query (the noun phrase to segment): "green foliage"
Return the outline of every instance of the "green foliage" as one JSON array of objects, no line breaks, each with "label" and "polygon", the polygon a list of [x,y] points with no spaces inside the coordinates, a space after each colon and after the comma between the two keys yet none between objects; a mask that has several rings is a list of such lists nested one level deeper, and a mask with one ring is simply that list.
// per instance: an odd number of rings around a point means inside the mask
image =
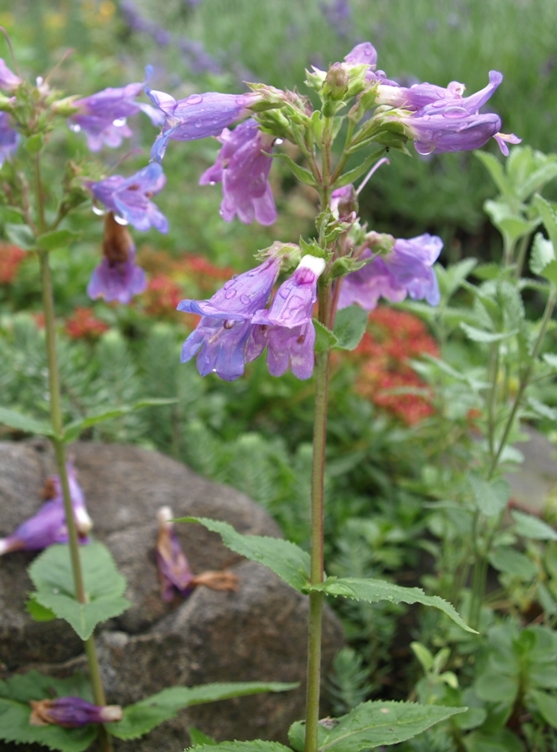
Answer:
[{"label": "green foliage", "polygon": [[289,748],[277,742],[273,742],[258,740],[252,741],[236,741],[219,743],[214,745],[212,743],[199,745],[189,748],[191,750],[195,749],[198,752],[210,752],[216,749],[222,752],[292,752]]},{"label": "green foliage", "polygon": [[221,535],[224,543],[235,552],[249,559],[268,567],[292,587],[301,592],[306,592],[308,587],[309,569],[310,562],[309,555],[294,544],[284,540],[260,536],[246,536],[238,533],[227,523],[205,518],[186,517],[178,519],[179,522],[198,522],[208,529]]},{"label": "green foliage", "polygon": [[0,681],[0,739],[19,744],[27,744],[38,743],[52,750],[63,752],[81,752],[90,746],[97,734],[97,727],[90,725],[75,729],[67,729],[52,725],[40,727],[30,725],[31,700],[52,699],[65,696],[78,696],[91,702],[89,682],[80,674],[67,679],[56,679],[45,676],[36,671],[31,671],[24,674],[16,675],[5,681]]},{"label": "green foliage", "polygon": [[354,350],[360,342],[366,330],[368,321],[368,312],[359,306],[353,305],[338,311],[335,320],[334,333],[337,339],[334,347],[343,350]]},{"label": "green foliage", "polygon": [[94,541],[80,548],[83,576],[87,599],[86,603],[81,603],[76,599],[71,566],[69,549],[67,545],[52,545],[35,559],[29,570],[29,574],[36,588],[32,595],[33,600],[41,606],[52,611],[57,617],[65,619],[83,640],[88,639],[98,623],[119,615],[129,607],[130,603],[123,595],[126,585],[124,577],[120,575],[109,551],[103,544]]},{"label": "green foliage", "polygon": [[112,735],[123,740],[136,739],[147,733],[165,721],[175,717],[179,710],[191,706],[238,697],[270,692],[282,692],[297,688],[297,684],[253,682],[240,682],[236,683],[218,683],[188,687],[174,687],[166,689],[139,702],[124,708],[122,720],[110,725],[110,731]]}]

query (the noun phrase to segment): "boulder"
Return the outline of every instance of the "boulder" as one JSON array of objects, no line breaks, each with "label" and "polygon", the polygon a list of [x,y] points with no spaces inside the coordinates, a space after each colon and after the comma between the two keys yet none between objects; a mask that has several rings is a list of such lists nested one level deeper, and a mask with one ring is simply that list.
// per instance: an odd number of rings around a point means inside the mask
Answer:
[{"label": "boulder", "polygon": [[[128,582],[127,595],[133,606],[121,616],[98,626],[96,634],[99,657],[108,701],[126,705],[172,685],[194,685],[218,681],[300,681],[301,687],[293,692],[254,696],[190,708],[138,741],[116,744],[116,749],[132,749],[136,752],[181,752],[188,742],[187,725],[193,725],[217,739],[285,739],[289,724],[303,716],[308,598],[294,591],[265,567],[246,561],[223,546],[219,537],[198,525],[179,524],[175,527],[194,574],[209,569],[231,568],[240,579],[239,592],[217,592],[199,587],[187,600],[161,601],[154,551],[157,528],[156,513],[160,506],[170,506],[176,516],[198,515],[224,520],[245,534],[281,536],[278,526],[263,509],[235,489],[209,482],[176,461],[159,453],[132,446],[76,443],[70,449],[95,527],[94,536],[107,545]],[[32,586],[25,570],[35,555],[16,551],[0,558],[0,658],[3,677],[35,667],[50,675],[62,676],[87,667],[79,640],[63,620],[35,623],[25,611],[25,599]],[[0,443],[0,536],[8,535],[40,506],[40,490],[46,477],[55,470],[49,444],[37,441],[17,444]],[[343,639],[340,624],[329,609],[324,622],[324,669],[326,674]]]}]

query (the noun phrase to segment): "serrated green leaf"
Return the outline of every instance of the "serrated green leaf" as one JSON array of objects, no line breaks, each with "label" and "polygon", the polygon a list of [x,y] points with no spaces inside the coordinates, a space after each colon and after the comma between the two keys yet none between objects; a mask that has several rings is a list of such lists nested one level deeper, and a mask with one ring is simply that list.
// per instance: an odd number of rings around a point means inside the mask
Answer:
[{"label": "serrated green leaf", "polygon": [[529,580],[536,576],[538,569],[533,561],[523,554],[511,548],[505,547],[498,547],[489,554],[489,562],[498,571],[514,576],[519,577],[523,580]]},{"label": "serrated green leaf", "polygon": [[557,211],[554,204],[551,203],[538,194],[536,194],[533,200],[533,204],[539,212],[554,249],[557,249]]},{"label": "serrated green leaf", "polygon": [[334,347],[338,341],[334,333],[316,319],[313,319],[316,335],[315,348],[315,352],[318,353],[324,352]]},{"label": "serrated green leaf", "polygon": [[34,560],[28,571],[36,590],[31,596],[42,606],[53,611],[57,617],[65,619],[83,640],[88,639],[97,623],[119,615],[129,607],[130,603],[127,599],[122,597],[126,586],[125,578],[119,573],[108,549],[101,543],[94,541],[80,548],[80,553],[85,589],[88,601],[80,604],[74,597],[73,575],[71,569],[68,545],[55,545],[50,547]]},{"label": "serrated green leaf", "polygon": [[305,592],[308,585],[310,560],[309,554],[294,544],[282,539],[260,536],[241,535],[228,523],[206,518],[191,517],[177,519],[178,522],[189,522],[201,524],[210,530],[219,534],[227,547],[239,554],[268,567],[292,587],[301,592]]},{"label": "serrated green leaf", "polygon": [[310,590],[317,590],[333,596],[341,596],[372,603],[383,601],[412,604],[417,603],[437,608],[443,612],[462,628],[469,632],[476,633],[476,631],[469,627],[458,614],[452,605],[438,596],[427,596],[419,587],[407,588],[384,581],[367,578],[341,578],[329,577],[325,582],[310,586]]},{"label": "serrated green leaf", "polygon": [[11,242],[24,250],[33,250],[36,246],[36,242],[32,231],[27,225],[15,223],[15,224],[7,222],[4,227],[6,235]]},{"label": "serrated green leaf", "polygon": [[476,507],[479,512],[489,517],[500,514],[505,508],[510,498],[510,485],[505,479],[498,479],[491,481],[486,481],[478,475],[474,473],[470,473],[468,477],[468,482],[470,486]]},{"label": "serrated green leaf", "polygon": [[[305,721],[298,721],[292,724],[288,732],[288,739],[290,744],[295,752],[304,752],[305,748],[305,738],[306,734],[305,725]],[[323,725],[319,724],[317,729],[318,743],[318,747],[319,749],[326,738],[327,732]],[[331,719],[333,723],[335,722]]]},{"label": "serrated green leaf", "polygon": [[165,721],[175,717],[178,711],[186,707],[239,697],[270,692],[279,692],[286,691],[296,688],[298,684],[250,682],[241,682],[237,683],[216,683],[191,687],[172,687],[164,690],[135,704],[123,708],[123,716],[121,721],[111,724],[110,729],[111,734],[123,740],[134,739],[144,735]]},{"label": "serrated green leaf", "polygon": [[507,332],[499,332],[497,333],[485,331],[469,325],[465,323],[461,323],[460,327],[465,333],[470,340],[483,343],[492,343],[505,340],[517,334],[518,330],[517,329]]},{"label": "serrated green leaf", "polygon": [[45,436],[52,436],[53,432],[48,423],[40,421],[19,412],[5,408],[0,407],[0,423],[27,433]]},{"label": "serrated green leaf", "polygon": [[530,268],[532,272],[541,276],[557,286],[557,263],[555,251],[555,247],[551,241],[544,238],[541,233],[537,233],[535,237],[530,258]]},{"label": "serrated green leaf", "polygon": [[340,310],[336,315],[334,327],[334,333],[338,341],[334,346],[335,349],[354,350],[360,342],[365,332],[367,325],[369,316],[369,312],[356,305],[352,305]]},{"label": "serrated green leaf", "polygon": [[557,540],[557,532],[542,520],[532,515],[527,514],[518,510],[512,510],[512,515],[516,524],[516,530],[517,534],[523,537],[536,540]]},{"label": "serrated green leaf", "polygon": [[360,752],[383,745],[390,745],[407,740],[436,724],[466,710],[460,707],[445,707],[433,705],[420,705],[416,703],[369,701],[358,706],[348,714],[338,720],[338,724],[326,735],[325,740],[319,747],[319,752]]},{"label": "serrated green leaf", "polygon": [[33,595],[26,601],[26,609],[35,621],[43,622],[41,621],[50,621],[57,618],[56,614],[50,609],[43,606],[37,602]]},{"label": "serrated green leaf", "polygon": [[292,752],[290,748],[283,745],[277,742],[258,740],[252,741],[236,741],[219,743],[216,745],[206,745],[191,747],[183,752],[190,752],[190,750],[195,750],[195,752],[215,752],[215,750],[220,750],[220,752]]},{"label": "serrated green leaf", "polygon": [[188,726],[188,731],[193,747],[204,745],[202,744],[213,746],[217,745],[219,743],[217,741],[205,734],[198,729],[192,726]]},{"label": "serrated green leaf", "polygon": [[48,251],[52,251],[57,249],[66,247],[79,238],[80,234],[65,229],[45,233],[37,238],[37,245],[43,250]]},{"label": "serrated green leaf", "polygon": [[462,260],[456,264],[450,266],[445,269],[440,265],[436,265],[436,271],[438,278],[441,291],[447,299],[461,286],[461,284],[471,272],[477,264],[477,259],[473,258],[468,258]]},{"label": "serrated green leaf", "polygon": [[275,159],[279,158],[286,162],[286,163],[297,179],[306,184],[315,187],[316,185],[315,179],[310,171],[294,162],[289,156],[281,152],[282,153],[276,153],[272,155]]},{"label": "serrated green leaf", "polygon": [[28,701],[67,696],[79,696],[91,702],[89,684],[80,674],[67,679],[56,679],[45,676],[36,671],[30,671],[25,674],[17,675],[4,682],[0,681],[0,740],[22,744],[39,743],[52,750],[63,752],[81,752],[89,747],[97,734],[97,727],[90,725],[76,729],[66,729],[52,725],[43,727],[31,726],[29,722],[31,709]]}]

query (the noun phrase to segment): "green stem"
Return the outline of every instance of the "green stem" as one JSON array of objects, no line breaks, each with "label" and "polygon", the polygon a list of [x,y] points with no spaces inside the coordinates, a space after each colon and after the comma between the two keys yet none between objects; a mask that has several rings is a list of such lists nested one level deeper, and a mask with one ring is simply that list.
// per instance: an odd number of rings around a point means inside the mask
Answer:
[{"label": "green stem", "polygon": [[[78,534],[71,499],[66,463],[65,448],[63,440],[63,421],[61,405],[61,395],[56,346],[55,322],[52,281],[48,253],[38,250],[40,269],[43,309],[45,320],[46,343],[47,353],[51,419],[54,435],[52,439],[58,473],[60,478],[67,529],[70,558],[74,584],[75,596],[78,602],[83,603],[87,601],[79,550]],[[93,636],[84,641],[85,651],[87,656],[94,698],[96,705],[105,705],[106,701]],[[101,733],[102,746],[105,752],[111,752],[112,747],[109,736],[103,729]]]}]

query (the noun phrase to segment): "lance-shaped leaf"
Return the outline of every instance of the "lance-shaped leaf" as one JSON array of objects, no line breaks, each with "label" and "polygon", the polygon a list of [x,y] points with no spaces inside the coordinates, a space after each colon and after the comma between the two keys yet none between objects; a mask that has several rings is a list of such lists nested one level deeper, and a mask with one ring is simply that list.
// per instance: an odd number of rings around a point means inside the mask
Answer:
[{"label": "lance-shaped leaf", "polygon": [[67,443],[75,441],[84,430],[92,426],[105,421],[123,416],[132,412],[149,407],[162,406],[178,402],[175,398],[147,398],[137,402],[132,405],[125,405],[94,415],[87,416],[71,423],[66,426],[64,432],[64,441]]},{"label": "lance-shaped leaf", "polygon": [[240,682],[236,683],[216,683],[192,687],[171,687],[139,702],[124,708],[122,720],[110,725],[110,731],[112,735],[124,740],[137,738],[147,733],[165,721],[175,717],[179,710],[191,706],[238,697],[270,692],[280,692],[294,689],[299,685],[295,683],[261,682]]},{"label": "lance-shaped leaf", "polygon": [[466,708],[458,707],[444,707],[433,705],[422,705],[415,703],[369,701],[358,706],[348,714],[339,719],[337,724],[319,741],[319,752],[359,752],[385,745],[391,745],[411,738],[434,725],[456,714],[465,712]]},{"label": "lance-shaped leaf", "polygon": [[278,752],[293,752],[290,748],[283,745],[277,742],[258,740],[252,741],[238,741],[226,742],[214,745],[208,744],[188,748],[185,752]]},{"label": "lance-shaped leaf", "polygon": [[81,674],[67,679],[56,679],[43,675],[36,671],[31,671],[24,674],[16,675],[4,682],[0,681],[0,740],[24,744],[38,743],[52,750],[63,752],[81,752],[89,747],[97,734],[97,727],[90,725],[74,729],[66,729],[59,726],[51,725],[40,727],[30,725],[31,700],[53,699],[55,697],[78,696],[91,701],[89,693],[89,683]]},{"label": "lance-shaped leaf", "polygon": [[414,587],[410,588],[404,587],[384,581],[368,578],[341,578],[329,577],[325,582],[310,586],[310,590],[317,590],[333,596],[340,596],[372,603],[382,601],[411,604],[417,603],[436,608],[444,613],[467,632],[477,633],[466,624],[451,604],[438,596],[427,596],[420,588]]},{"label": "lance-shaped leaf", "polygon": [[51,546],[36,558],[29,569],[29,574],[36,588],[32,596],[35,601],[45,608],[51,610],[59,618],[64,618],[84,641],[89,638],[98,623],[119,615],[129,607],[130,603],[123,595],[126,585],[125,579],[118,571],[111,555],[107,548],[99,542],[94,541],[88,545],[81,547],[80,552],[84,583],[87,599],[86,603],[79,603],[75,597],[69,550],[68,545],[57,545]]},{"label": "lance-shaped leaf", "polygon": [[36,419],[14,410],[0,407],[0,424],[28,433],[45,436],[52,436],[53,432],[48,423]]},{"label": "lance-shaped leaf", "polygon": [[306,592],[308,586],[310,559],[309,554],[294,544],[282,539],[260,536],[252,536],[240,534],[231,526],[227,523],[206,518],[188,517],[176,519],[179,522],[187,522],[200,523],[208,529],[219,534],[225,545],[235,552],[251,560],[268,567],[292,587],[301,592]]},{"label": "lance-shaped leaf", "polygon": [[55,250],[59,248],[64,248],[77,240],[80,236],[79,234],[66,229],[62,229],[46,233],[37,238],[37,244],[42,250],[49,251]]}]

